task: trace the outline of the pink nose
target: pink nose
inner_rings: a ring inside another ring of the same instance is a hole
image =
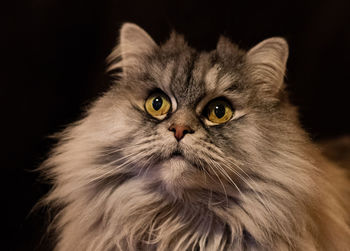
[[[193,133],[194,132],[189,126],[179,125],[171,125],[169,128],[169,130],[174,132],[174,135],[177,140],[178,141],[179,141],[183,138],[185,134],[189,133]]]

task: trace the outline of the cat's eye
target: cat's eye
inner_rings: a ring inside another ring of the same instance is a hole
[[[158,92],[151,94],[147,99],[145,103],[145,108],[148,113],[152,116],[158,119],[164,119],[166,115],[169,111],[171,106],[171,104],[169,99],[165,94]]]
[[[217,99],[210,102],[209,102],[206,108],[205,113],[206,118],[210,121],[215,124],[220,124],[228,122],[232,117],[233,115],[233,109],[229,103],[227,101],[219,99]]]

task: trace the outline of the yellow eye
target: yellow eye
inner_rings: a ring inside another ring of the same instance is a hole
[[[232,118],[233,114],[233,111],[231,105],[227,102],[223,100],[213,100],[208,104],[207,109],[207,116],[208,120],[216,124],[220,124],[224,123],[228,121]]]
[[[165,94],[159,93],[154,93],[148,97],[145,103],[145,108],[146,110],[150,115],[159,119],[163,119],[170,109],[171,105],[171,104],[168,98]]]

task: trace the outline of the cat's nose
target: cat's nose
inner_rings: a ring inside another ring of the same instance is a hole
[[[194,133],[194,132],[191,127],[190,127],[186,125],[171,125],[169,128],[169,130],[174,132],[174,135],[178,142],[179,141],[185,136],[185,134],[190,133]]]

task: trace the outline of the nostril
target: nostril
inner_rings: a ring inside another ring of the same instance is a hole
[[[189,130],[184,130],[187,132],[185,133],[193,134],[194,132],[195,131],[190,128],[187,129]]]
[[[171,131],[175,132],[176,130],[174,126],[170,126],[172,127],[169,127],[169,131]]]
[[[183,132],[184,136],[186,134],[190,134],[194,133],[194,131],[190,129],[185,129]]]

